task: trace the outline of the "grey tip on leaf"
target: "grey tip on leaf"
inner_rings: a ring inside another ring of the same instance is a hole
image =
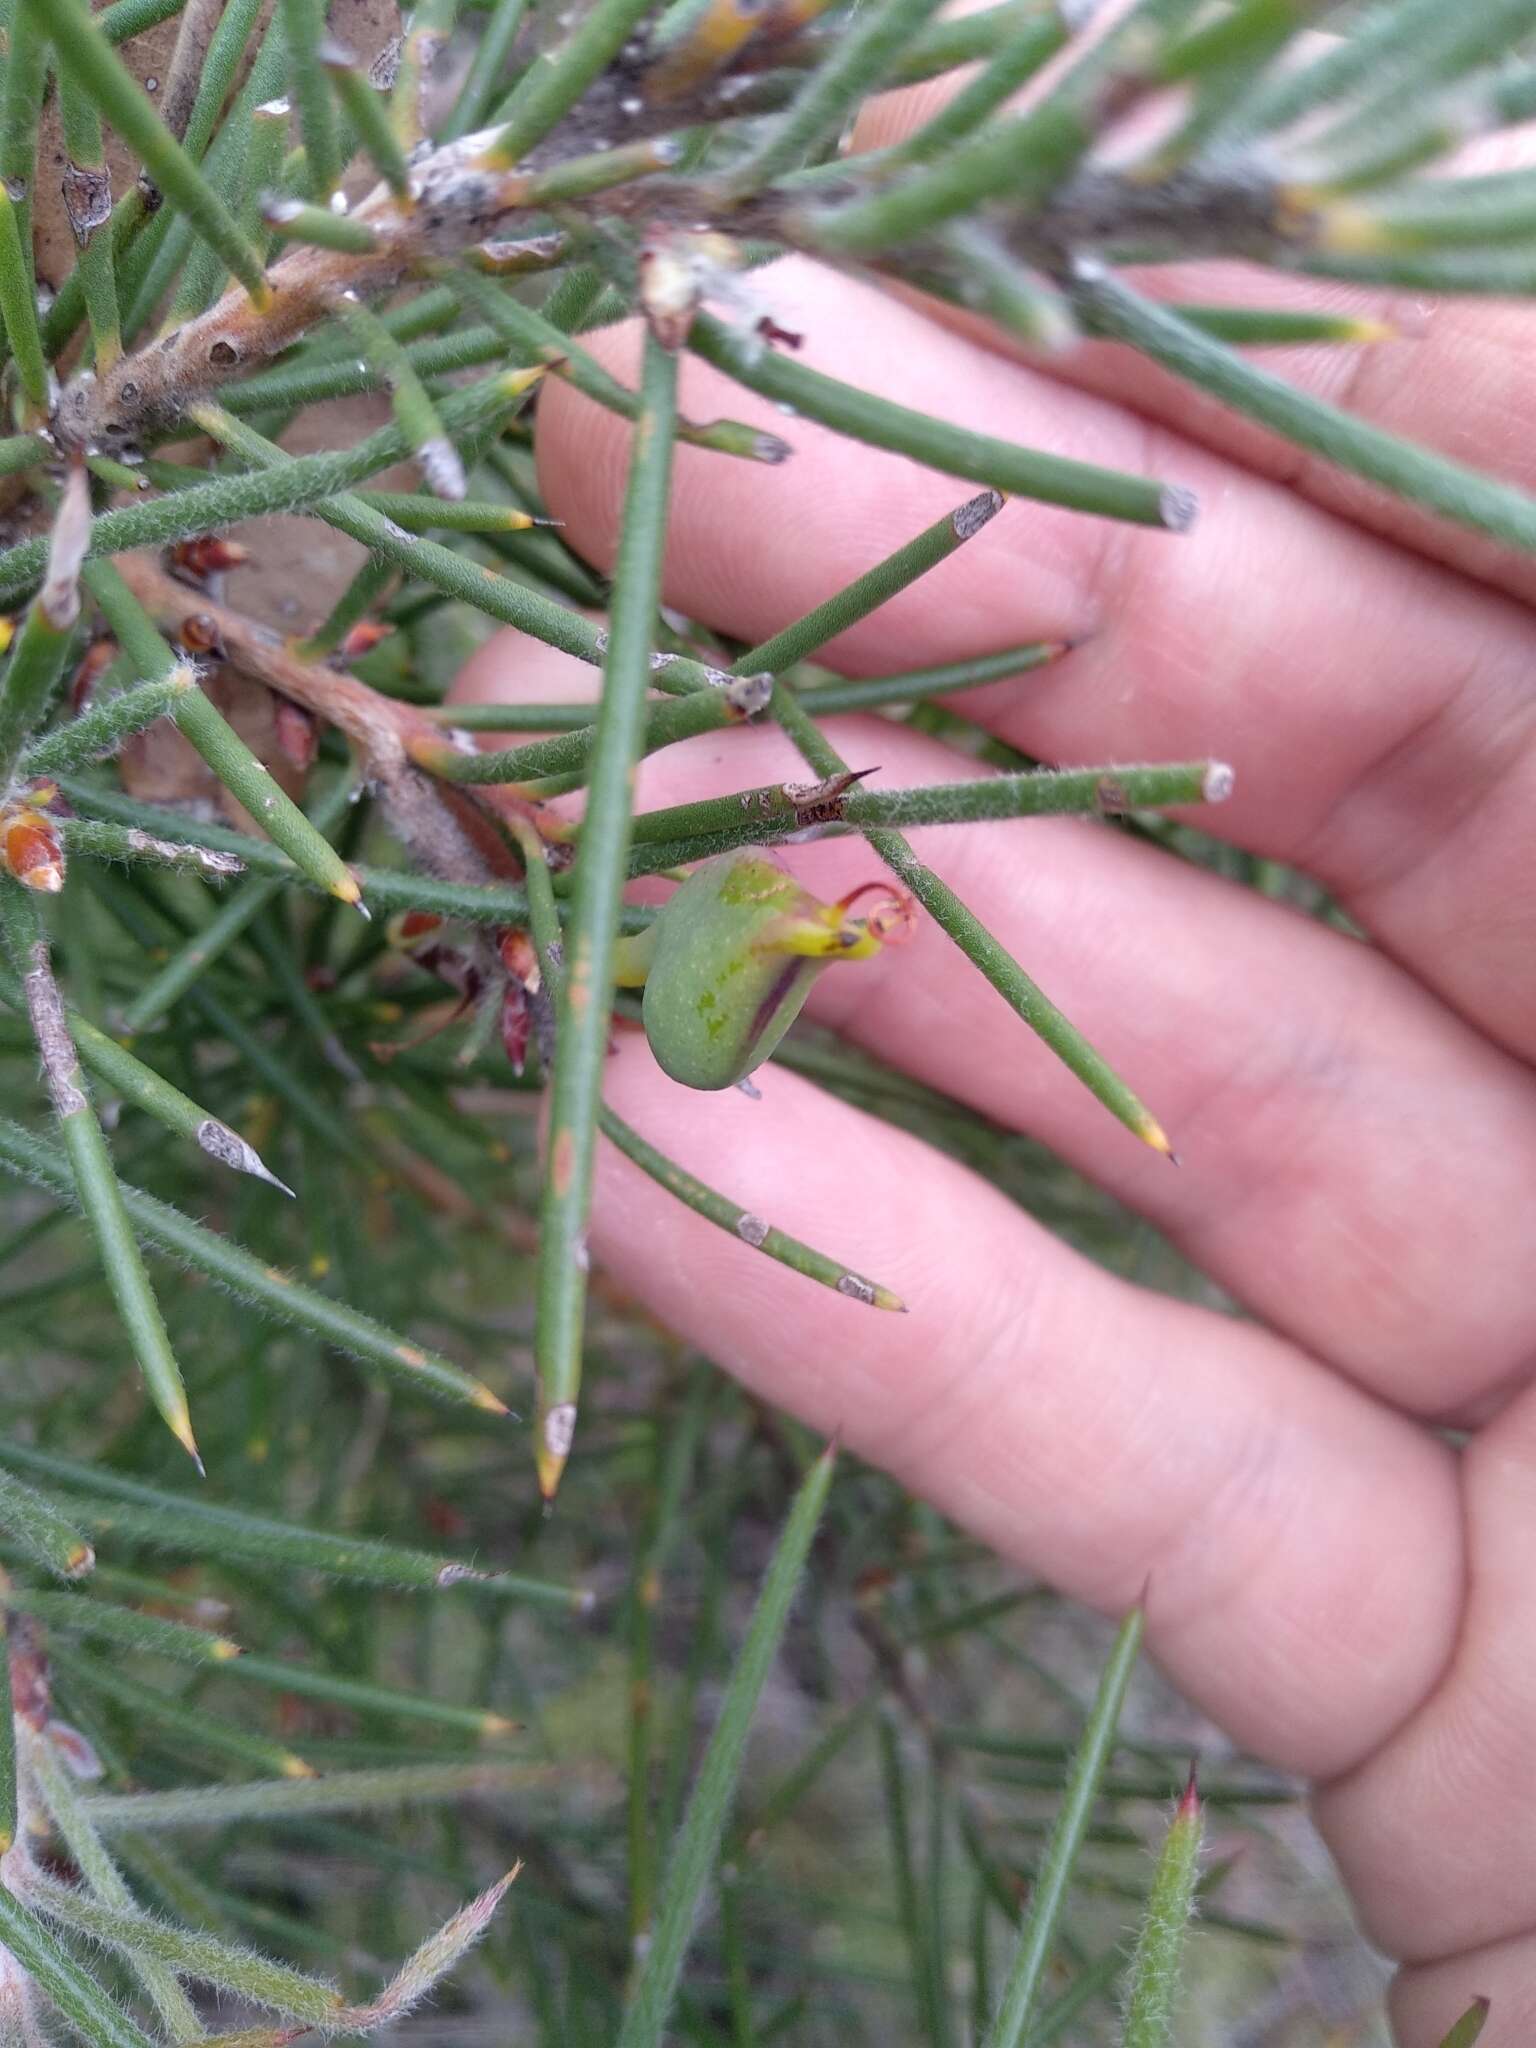
[[[994,489],[982,492],[955,509],[951,516],[951,524],[957,538],[962,541],[968,541],[996,516],[1003,506],[1004,500],[1002,494]]]
[[[1198,498],[1194,492],[1182,486],[1167,486],[1162,491],[1160,501],[1160,513],[1163,526],[1172,533],[1187,533],[1194,525],[1198,516]]]
[[[1232,794],[1235,784],[1235,771],[1229,763],[1214,761],[1207,766],[1202,783],[1202,796],[1207,803],[1218,803],[1226,801]]]
[[[266,225],[279,226],[292,222],[303,212],[303,204],[299,200],[276,193],[268,193],[263,195],[259,203],[261,216]]]
[[[865,1305],[874,1306],[876,1299],[875,1289],[868,1281],[851,1272],[844,1272],[836,1282],[836,1290],[839,1294]]]
[[[295,1192],[268,1169],[254,1148],[235,1131],[215,1118],[207,1118],[197,1127],[196,1137],[200,1148],[211,1157],[235,1170],[259,1179],[276,1188],[292,1199],[296,1199]]]
[[[253,119],[270,119],[286,121],[290,116],[290,104],[288,100],[280,97],[263,103],[254,110]]]
[[[736,1233],[746,1244],[759,1249],[766,1240],[770,1227],[766,1219],[745,1211],[738,1216],[735,1226]]]
[[[680,161],[683,154],[683,145],[679,138],[667,136],[654,140],[651,145],[652,152],[658,163],[663,166],[670,166]]]
[[[753,439],[753,458],[767,464],[777,466],[787,461],[794,452],[792,446],[780,437],[766,432],[758,432]]]
[[[1103,0],[1056,0],[1056,10],[1065,28],[1072,34],[1078,33],[1088,25],[1099,11]]]
[[[320,63],[326,69],[350,70],[355,68],[356,60],[351,51],[336,38],[328,35],[321,40],[318,51]]]
[[[569,1455],[574,1439],[577,1420],[577,1408],[574,1402],[557,1403],[549,1409],[544,1417],[542,1431],[545,1447],[555,1457],[563,1458]]]

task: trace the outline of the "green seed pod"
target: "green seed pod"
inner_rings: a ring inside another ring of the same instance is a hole
[[[658,915],[642,1010],[645,1032],[657,1061],[672,1078],[694,1088],[720,1091],[741,1081],[770,1056],[801,1009],[818,975],[834,961],[869,958],[907,926],[907,905],[889,891],[873,914],[853,919],[847,912],[852,898],[825,905],[770,859],[749,849],[736,849],[704,863],[682,883]]]

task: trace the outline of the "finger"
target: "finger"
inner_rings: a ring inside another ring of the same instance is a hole
[[[1463,1455],[1469,1590],[1455,1657],[1431,1701],[1398,1736],[1362,1768],[1318,1795],[1318,1816],[1348,1882],[1357,1888],[1366,1930],[1390,1952],[1412,1962],[1429,1962],[1500,1943],[1536,1928],[1536,1835],[1530,1824],[1531,1757],[1536,1751],[1536,1585],[1530,1568],[1536,1516],[1536,1391],[1526,1391],[1468,1445]]]
[[[1528,686],[1533,627],[1524,612],[1301,503],[1293,494],[1160,434],[1127,414],[989,355],[878,294],[800,262],[771,272],[775,316],[805,334],[805,359],[896,400],[1102,462],[1165,473],[1203,488],[1206,524],[1183,541],[1036,506],[1011,505],[985,534],[829,648],[829,659],[858,673],[958,658],[1033,637],[1090,638],[1064,662],[1025,683],[976,694],[972,708],[1014,744],[1052,761],[1221,754],[1238,765],[1238,797],[1212,820],[1222,834],[1318,874],[1377,937],[1479,1023],[1528,1056],[1536,1053],[1536,896],[1510,883],[1529,866],[1536,801],[1536,700]],[[762,637],[819,601],[954,503],[954,485],[897,457],[850,445],[802,421],[793,460],[775,471],[683,448],[677,460],[667,597],[686,612],[747,637]],[[545,494],[582,552],[611,563],[629,429],[555,384],[540,403],[539,458]],[[683,378],[684,409],[703,417],[726,409],[784,426],[779,415],[693,362]],[[593,338],[620,375],[634,375],[634,333]]]
[[[954,1162],[774,1066],[761,1074],[762,1101],[683,1090],[661,1077],[638,1034],[623,1033],[605,1088],[612,1106],[691,1169],[759,1214],[900,1291],[910,1313],[884,1316],[820,1291],[669,1201],[608,1145],[600,1153],[592,1246],[609,1273],[754,1390],[893,1472],[988,1544],[1100,1608],[1123,1611],[1148,1581],[1151,1640],[1174,1679],[1249,1747],[1304,1772],[1326,1771],[1376,1745],[1427,1689],[1449,1649],[1460,1582],[1454,1480],[1450,1456],[1430,1438],[1261,1331],[1128,1286],[1083,1261]]]
[[[1472,2002],[1481,1995],[1490,2001],[1490,2017],[1479,2041],[1479,2048],[1526,2048],[1536,2037],[1536,1936],[1524,1936],[1441,1963],[1404,1969],[1393,1984],[1388,1998],[1395,2040],[1404,2048],[1437,2048]]]
[[[1370,949],[1104,827],[1033,820],[914,834],[919,850],[1139,1091],[1172,1132],[1184,1166],[1178,1174],[1131,1142],[926,918],[913,943],[821,978],[814,1011],[871,1052],[1014,1129],[1029,1131],[1144,1214],[1249,1307],[1386,1398],[1436,1417],[1497,1397],[1536,1365],[1536,1302],[1528,1281],[1528,1217],[1536,1208],[1536,1092],[1525,1069],[1489,1046]],[[636,798],[642,809],[794,777],[801,770],[790,744],[772,727],[710,735],[644,762]],[[846,760],[878,769],[871,786],[908,786],[976,774],[975,765],[929,737],[876,719],[837,719],[827,729]],[[487,643],[460,684],[473,695],[592,694],[594,671],[514,639]],[[853,838],[790,850],[784,857],[829,901],[881,872],[869,847]],[[1467,1244],[1478,1245],[1479,1287],[1465,1286]]]
[[[1489,299],[1428,297],[1287,276],[1234,260],[1171,263],[1122,273],[1140,290],[1159,301],[1334,312],[1397,324],[1401,339],[1380,345],[1265,348],[1259,357],[1266,370],[1326,403],[1527,489],[1536,488],[1536,434],[1515,425],[1531,419],[1533,313],[1528,306]],[[1047,357],[1031,351],[975,314],[911,293],[935,320],[1077,387],[1109,397],[1391,539],[1530,601],[1536,594],[1536,566],[1529,556],[1476,536],[1339,470],[1222,406],[1134,351],[1110,344],[1086,344]],[[855,126],[851,147],[854,154],[898,143],[941,109],[967,74],[953,73],[869,101]],[[1478,140],[1456,159],[1461,172],[1478,174],[1520,168],[1536,160],[1536,128],[1525,127]]]

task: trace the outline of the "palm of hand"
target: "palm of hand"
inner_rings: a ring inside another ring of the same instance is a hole
[[[1037,757],[1063,761],[1220,754],[1237,765],[1237,795],[1213,822],[1236,843],[1317,875],[1374,942],[1368,946],[1131,841],[1067,821],[929,831],[920,849],[1154,1106],[1186,1162],[1176,1175],[1111,1124],[936,933],[818,987],[811,1010],[881,1057],[1045,1142],[1150,1219],[1254,1315],[1246,1324],[1133,1288],[1086,1263],[956,1164],[774,1067],[760,1073],[765,1104],[675,1088],[628,1035],[608,1075],[612,1105],[760,1213],[897,1284],[912,1313],[872,1322],[647,1194],[635,1169],[604,1148],[594,1247],[615,1276],[750,1385],[894,1471],[983,1539],[1096,1606],[1126,1608],[1149,1580],[1149,1639],[1176,1681],[1249,1747],[1318,1781],[1317,1810],[1371,1935],[1402,1962],[1393,2011],[1405,2048],[1435,2041],[1477,1991],[1494,1996],[1491,2048],[1526,2039],[1536,2018],[1536,1843],[1523,1794],[1536,1732],[1530,1539],[1536,1532],[1536,1303],[1526,1257],[1536,1181],[1536,903],[1530,891],[1536,766],[1529,567],[1309,468],[1149,372],[1088,349],[1047,375],[863,287],[794,263],[767,275],[764,294],[815,366],[995,433],[1197,486],[1206,518],[1186,542],[1016,504],[986,537],[831,647],[846,673],[878,673],[1059,635],[1082,642],[1059,667],[961,699],[966,714]],[[751,641],[797,615],[954,502],[954,484],[798,423],[795,461],[778,472],[681,451],[666,595],[690,613]],[[1510,431],[1529,319],[1488,309],[1455,313],[1363,371],[1352,402],[1375,419],[1531,483],[1536,442]],[[585,553],[610,560],[627,446],[619,423],[552,385],[539,424],[549,506]],[[778,733],[691,740],[645,765],[639,801],[666,804],[802,772]],[[501,635],[460,680],[461,696],[588,696],[591,677],[547,648]],[[904,727],[851,718],[829,728],[844,755],[902,785],[973,771],[941,744]],[[869,854],[846,840],[794,852],[794,868],[826,899],[869,877]],[[682,380],[687,414],[742,413],[742,394],[694,363]],[[1237,298],[1252,282],[1204,277],[1163,278],[1170,296]],[[636,337],[612,333],[596,349],[633,382]],[[1323,351],[1279,364],[1314,386],[1341,367]]]

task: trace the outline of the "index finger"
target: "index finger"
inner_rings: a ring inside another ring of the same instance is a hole
[[[1328,313],[1383,322],[1386,338],[1368,346],[1289,346],[1262,350],[1263,368],[1313,397],[1526,490],[1536,489],[1536,430],[1532,430],[1532,337],[1536,316],[1528,305],[1492,299],[1424,296],[1304,277],[1231,259],[1172,262],[1120,273],[1156,301]],[[1033,351],[976,313],[925,297],[919,301],[931,316],[1012,359],[1026,361],[1066,383],[1113,399],[1381,534],[1530,602],[1536,595],[1536,564],[1529,555],[1489,541],[1319,460],[1205,395],[1136,351],[1105,342],[1085,342],[1052,354]],[[949,72],[918,85],[877,95],[862,108],[849,147],[854,154],[895,145],[925,123],[960,89],[965,73]],[[1524,127],[1483,137],[1456,157],[1456,171],[1479,174],[1518,169],[1536,161],[1536,129]]]
[[[1536,783],[1536,703],[1527,687],[1533,628],[1527,613],[1110,404],[1003,360],[881,293],[799,260],[762,274],[775,319],[804,336],[803,360],[887,398],[1013,439],[1194,484],[1206,509],[1194,533],[1182,540],[1018,502],[974,543],[829,647],[827,659],[854,674],[964,658],[1036,638],[1084,641],[1055,669],[975,694],[968,708],[1014,744],[1047,761],[1221,756],[1237,765],[1237,794],[1211,821],[1224,836],[1318,874],[1368,928],[1465,1014],[1526,1058],[1536,1055],[1536,898],[1508,883],[1528,865]],[[790,427],[795,456],[776,470],[683,448],[676,467],[666,597],[683,611],[751,641],[767,636],[820,601],[954,504],[956,485],[895,455],[849,443],[802,419]],[[541,402],[538,461],[546,497],[577,547],[604,564],[612,559],[629,428],[555,383]],[[698,418],[728,411],[785,432],[781,414],[693,360],[683,375],[683,407]],[[633,381],[637,334],[620,328],[587,340],[619,375]]]

